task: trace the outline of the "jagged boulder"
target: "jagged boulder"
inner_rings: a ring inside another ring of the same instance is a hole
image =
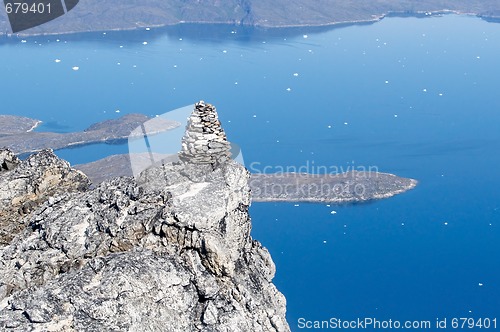
[[[90,184],[88,178],[81,172],[71,168],[68,162],[61,160],[50,150],[45,150],[32,155],[22,162],[9,150],[0,150],[0,191],[0,246],[7,244],[24,226],[22,218],[29,215],[41,204],[61,194],[65,194],[69,192],[82,191],[86,190]]]

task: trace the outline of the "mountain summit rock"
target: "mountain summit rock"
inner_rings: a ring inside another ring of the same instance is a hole
[[[86,177],[46,150],[19,163],[11,162],[0,174],[1,192],[10,192],[16,174],[36,174],[38,183],[49,183],[52,189],[35,199],[26,213],[11,216],[6,222],[22,226],[16,235],[0,246],[0,330],[15,331],[37,330],[51,331],[290,331],[285,318],[286,300],[272,283],[276,269],[268,251],[250,236],[251,224],[248,208],[250,204],[249,173],[242,165],[228,158],[224,135],[219,123],[208,119],[217,129],[206,134],[218,136],[207,142],[220,142],[219,155],[199,148],[182,151],[191,162],[168,163],[148,169],[136,180],[131,177],[122,177],[104,181],[93,189],[88,189]],[[69,176],[81,183],[71,190],[55,190],[64,176]],[[199,104],[198,114],[212,114],[216,110],[205,104]],[[52,161],[41,169],[38,159]],[[4,152],[5,159],[13,160],[11,154]],[[4,195],[4,202],[17,195]]]

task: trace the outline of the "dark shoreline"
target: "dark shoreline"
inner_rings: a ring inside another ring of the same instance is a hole
[[[142,32],[147,28],[151,29],[150,32],[153,36],[166,34],[177,35],[189,38],[189,33],[199,27],[223,27],[241,29],[251,31],[257,35],[274,35],[278,32],[281,37],[283,32],[286,35],[299,35],[305,32],[310,33],[319,32],[359,25],[369,25],[374,24],[386,18],[400,17],[417,18],[426,18],[452,14],[456,15],[476,17],[491,23],[500,23],[500,16],[490,16],[477,13],[443,9],[445,10],[425,11],[388,11],[387,13],[376,15],[369,19],[338,21],[326,23],[310,24],[290,24],[274,25],[252,24],[242,24],[232,21],[222,22],[216,21],[212,22],[202,21],[183,21],[175,23],[155,24],[141,26],[105,29],[82,30],[76,31],[50,32],[28,33],[16,33],[18,34],[0,32],[0,41],[8,42],[17,40],[44,37],[79,37],[94,34],[111,34],[125,32]]]

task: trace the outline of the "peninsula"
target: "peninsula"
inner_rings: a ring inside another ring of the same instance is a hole
[[[58,150],[66,148],[98,143],[110,143],[128,139],[134,129],[142,124],[151,118],[141,114],[129,114],[117,119],[109,120],[94,124],[83,131],[79,132],[64,133],[44,132],[33,131],[42,121],[24,117],[0,115],[0,147],[5,147],[17,154],[26,154],[48,149]],[[173,121],[169,121],[157,118],[154,123],[158,128],[148,128],[151,134],[179,127],[180,123]]]

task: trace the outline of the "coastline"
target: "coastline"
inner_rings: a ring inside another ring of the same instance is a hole
[[[441,10],[421,11],[388,11],[382,14],[371,14],[372,18],[334,21],[324,23],[292,24],[267,24],[266,22],[246,23],[232,20],[222,21],[215,21],[181,20],[173,23],[155,24],[136,23],[136,26],[121,27],[102,29],[73,30],[53,32],[16,33],[0,32],[0,37],[9,38],[25,38],[47,36],[60,36],[80,34],[106,32],[139,31],[142,29],[155,29],[181,27],[184,25],[217,25],[238,26],[259,29],[286,29],[309,28],[329,28],[333,29],[343,27],[366,24],[374,24],[386,18],[395,17],[413,17],[420,18],[452,14],[456,15],[476,17],[484,20],[488,22],[495,22],[500,21],[500,16],[490,15],[486,15],[476,12],[448,9],[439,9]]]

